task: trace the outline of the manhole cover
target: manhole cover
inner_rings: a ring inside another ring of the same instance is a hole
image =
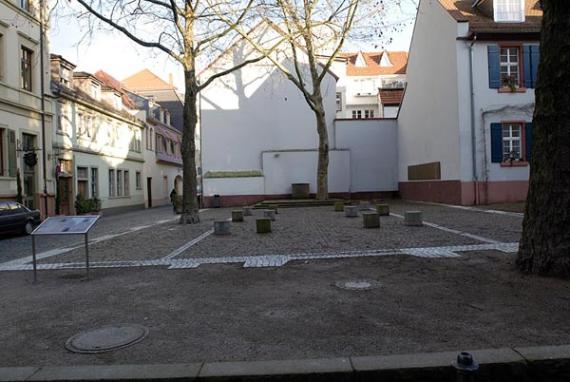
[[[335,286],[342,289],[351,290],[368,290],[377,288],[382,285],[376,281],[370,280],[351,280],[349,281],[340,281],[335,283]]]
[[[107,352],[124,348],[131,346],[143,340],[148,335],[148,329],[143,326],[131,324],[120,324],[118,325],[107,326],[79,333],[67,340],[65,346],[69,351],[77,353],[86,353],[90,354]]]

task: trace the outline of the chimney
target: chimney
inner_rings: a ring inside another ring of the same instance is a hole
[[[171,73],[169,73],[169,83],[172,87],[173,85],[173,74]]]

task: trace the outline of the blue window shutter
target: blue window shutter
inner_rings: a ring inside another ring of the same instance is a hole
[[[529,163],[531,161],[532,147],[532,137],[533,123],[526,123],[525,126],[525,141],[526,159]]]
[[[531,60],[530,58],[531,66],[531,77],[532,85],[533,89],[536,86],[540,56],[540,46],[538,45],[533,45],[531,48]]]
[[[533,63],[531,58],[532,56],[532,46],[528,45],[523,45],[523,55],[524,77],[524,84],[525,88],[532,88],[534,87],[532,75],[533,67]]]
[[[499,163],[503,161],[502,133],[502,123],[491,123],[491,162],[495,163]]]
[[[500,59],[499,54],[500,54],[498,45],[490,45],[486,48],[488,49],[489,87],[495,89],[499,89],[501,84],[500,77],[500,65],[499,61]]]

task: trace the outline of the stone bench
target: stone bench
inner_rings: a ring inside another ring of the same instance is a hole
[[[352,206],[344,206],[344,209],[345,217],[354,218],[354,217],[358,217],[358,206],[354,206],[350,205]]]
[[[252,207],[243,207],[243,215],[246,216],[252,216]]]
[[[421,211],[406,211],[404,215],[404,224],[408,226],[422,226],[423,224],[423,215]]]
[[[367,212],[363,212],[362,214],[363,220],[363,224],[364,228],[380,228],[380,223],[379,214],[376,212],[371,211]]]
[[[230,235],[231,233],[231,226],[230,221],[226,220],[217,220],[219,221],[214,221],[214,234],[217,235]]]
[[[342,212],[344,209],[345,204],[344,201],[338,201],[334,203],[334,211],[337,212]]]
[[[388,204],[377,204],[376,206],[376,210],[380,216],[389,216],[390,214],[390,208]]]
[[[269,233],[271,232],[271,219],[267,218],[260,218],[256,219],[256,231],[258,234]]]
[[[232,218],[232,222],[243,222],[244,220],[244,211],[242,210],[232,210],[231,213]]]
[[[271,221],[275,221],[275,217],[276,211],[272,209],[267,209],[263,211],[263,216],[266,218],[270,219]]]

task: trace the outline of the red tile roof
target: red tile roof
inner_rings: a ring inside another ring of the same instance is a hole
[[[112,89],[121,94],[121,98],[124,105],[131,109],[135,109],[136,105],[131,99],[124,91],[124,87],[121,82],[109,74],[102,70],[98,70],[94,75],[98,80],[102,82],[105,87]]]
[[[408,54],[409,53],[402,51],[381,52],[361,52],[366,63],[365,67],[356,66],[357,57],[360,52],[343,52],[339,53],[338,57],[345,58],[347,59],[347,76],[368,76],[383,75],[406,74]],[[392,63],[392,66],[380,66],[381,59],[383,54],[388,54],[389,61]]]
[[[536,33],[540,32],[543,12],[540,6],[540,0],[526,0],[525,7],[525,21],[521,23],[517,23],[495,22],[493,18],[486,15],[479,9],[472,7],[472,0],[439,0],[439,2],[457,22],[469,22],[470,31],[477,33]]]
[[[379,89],[379,97],[382,105],[400,105],[403,98],[404,93],[404,89]]]

